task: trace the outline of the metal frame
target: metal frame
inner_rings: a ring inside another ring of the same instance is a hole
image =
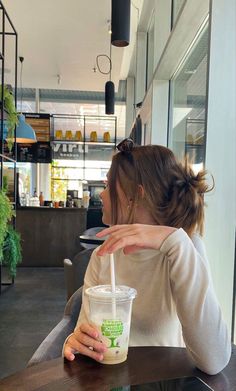
[[[0,10],[2,21],[2,31],[0,31],[0,35],[2,38],[2,42],[0,55],[0,59],[2,67],[1,76],[1,82],[2,88],[5,83],[4,73],[5,61],[5,40],[6,36],[13,36],[15,39],[15,60],[14,58],[15,73],[14,90],[15,106],[17,102],[17,76],[18,42],[18,36],[13,24],[6,10],[1,1],[0,2]],[[14,164],[14,208],[16,208],[16,158],[17,148],[16,143],[14,143],[13,152],[12,158],[5,154],[4,143],[3,128],[4,130],[4,109],[3,105],[4,87],[2,89],[1,96],[0,119],[0,171],[1,169],[0,178],[0,188],[2,188],[3,182],[3,165],[4,161],[13,162]],[[2,282],[2,265],[0,262],[0,295],[2,285],[12,285],[14,282],[14,278],[12,278],[11,282]],[[6,21],[8,22],[12,30],[13,31],[6,31]],[[13,223],[15,227],[15,217]]]
[[[83,149],[83,179],[80,180],[86,179],[85,178],[85,162],[86,158],[85,149],[85,145],[109,145],[114,146],[114,150],[116,148],[117,138],[117,117],[115,116],[109,116],[87,115],[65,114],[53,114],[51,115],[52,121],[52,125],[51,130],[52,128],[53,136],[51,133],[51,140],[55,142],[60,141],[60,140],[54,140],[54,132],[55,128],[54,123],[55,119],[64,119],[62,118],[71,119],[76,119],[74,120],[81,119],[83,122],[83,141],[70,140],[61,140],[64,143],[68,143],[81,144],[84,146]],[[113,120],[114,122],[114,131],[115,129],[114,141],[110,143],[102,142],[92,142],[86,141],[86,120],[88,119],[106,120],[104,121]],[[52,165],[52,170],[53,168],[53,163]]]

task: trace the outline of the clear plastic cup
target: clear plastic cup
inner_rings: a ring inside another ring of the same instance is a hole
[[[99,285],[86,289],[85,293],[89,296],[90,316],[90,322],[98,328],[100,332],[100,339],[108,348],[104,355],[103,364],[117,364],[123,362],[127,359],[129,340],[131,318],[132,304],[133,299],[135,298],[137,293],[136,290],[127,286],[116,286],[116,290],[113,294],[111,285]]]

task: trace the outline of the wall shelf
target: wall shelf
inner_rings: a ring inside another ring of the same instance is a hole
[[[52,197],[61,199],[65,198],[66,189],[70,186],[74,186],[80,188],[79,182],[84,180],[89,181],[94,181],[99,182],[104,180],[109,169],[110,162],[116,146],[117,136],[117,118],[114,116],[88,116],[56,114],[58,115],[52,115],[52,133],[51,142],[53,159],[51,181]],[[80,136],[84,141],[79,141],[74,138],[79,134],[75,132],[80,132]],[[65,138],[67,131],[73,138],[69,140]],[[109,136],[110,142],[103,141],[103,138]],[[98,141],[89,141],[94,135]],[[60,137],[55,138],[58,132]]]

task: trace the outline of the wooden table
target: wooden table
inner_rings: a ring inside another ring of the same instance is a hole
[[[83,246],[85,244],[94,245],[96,247],[104,242],[105,239],[103,238],[99,238],[95,236],[85,235],[80,235],[79,237],[81,245]]]
[[[86,357],[78,355],[74,362],[69,362],[60,358],[39,364],[21,371],[0,381],[0,390],[3,391],[66,391],[86,391],[90,390],[97,391],[107,391],[114,387],[131,384],[136,384],[148,382],[153,382],[157,380],[187,376],[198,376],[208,384],[216,391],[236,391],[236,348],[234,345],[232,357],[229,364],[220,374],[213,376],[209,376],[200,371],[195,368],[189,359],[184,348],[150,347],[144,347],[130,348],[128,358],[126,362],[116,365],[106,365],[100,364]]]
[[[98,247],[100,245],[105,241],[105,237],[101,238],[99,238],[94,235],[81,235],[79,236],[80,244],[81,246],[86,249],[90,249]]]

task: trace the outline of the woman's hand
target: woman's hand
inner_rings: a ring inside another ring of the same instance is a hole
[[[107,228],[100,232],[95,235],[98,237],[109,236],[97,251],[97,256],[102,256],[108,253],[112,253],[123,247],[125,255],[134,252],[141,248],[146,248],[159,250],[164,240],[172,233],[177,229],[172,227],[164,226],[153,225],[135,224],[129,224],[127,225],[117,225]]]
[[[103,360],[103,354],[107,349],[105,345],[99,340],[99,331],[93,326],[89,324],[81,324],[68,339],[65,345],[64,351],[64,355],[68,360],[73,361],[75,357],[74,353],[78,352],[82,354],[90,357],[99,362]]]

